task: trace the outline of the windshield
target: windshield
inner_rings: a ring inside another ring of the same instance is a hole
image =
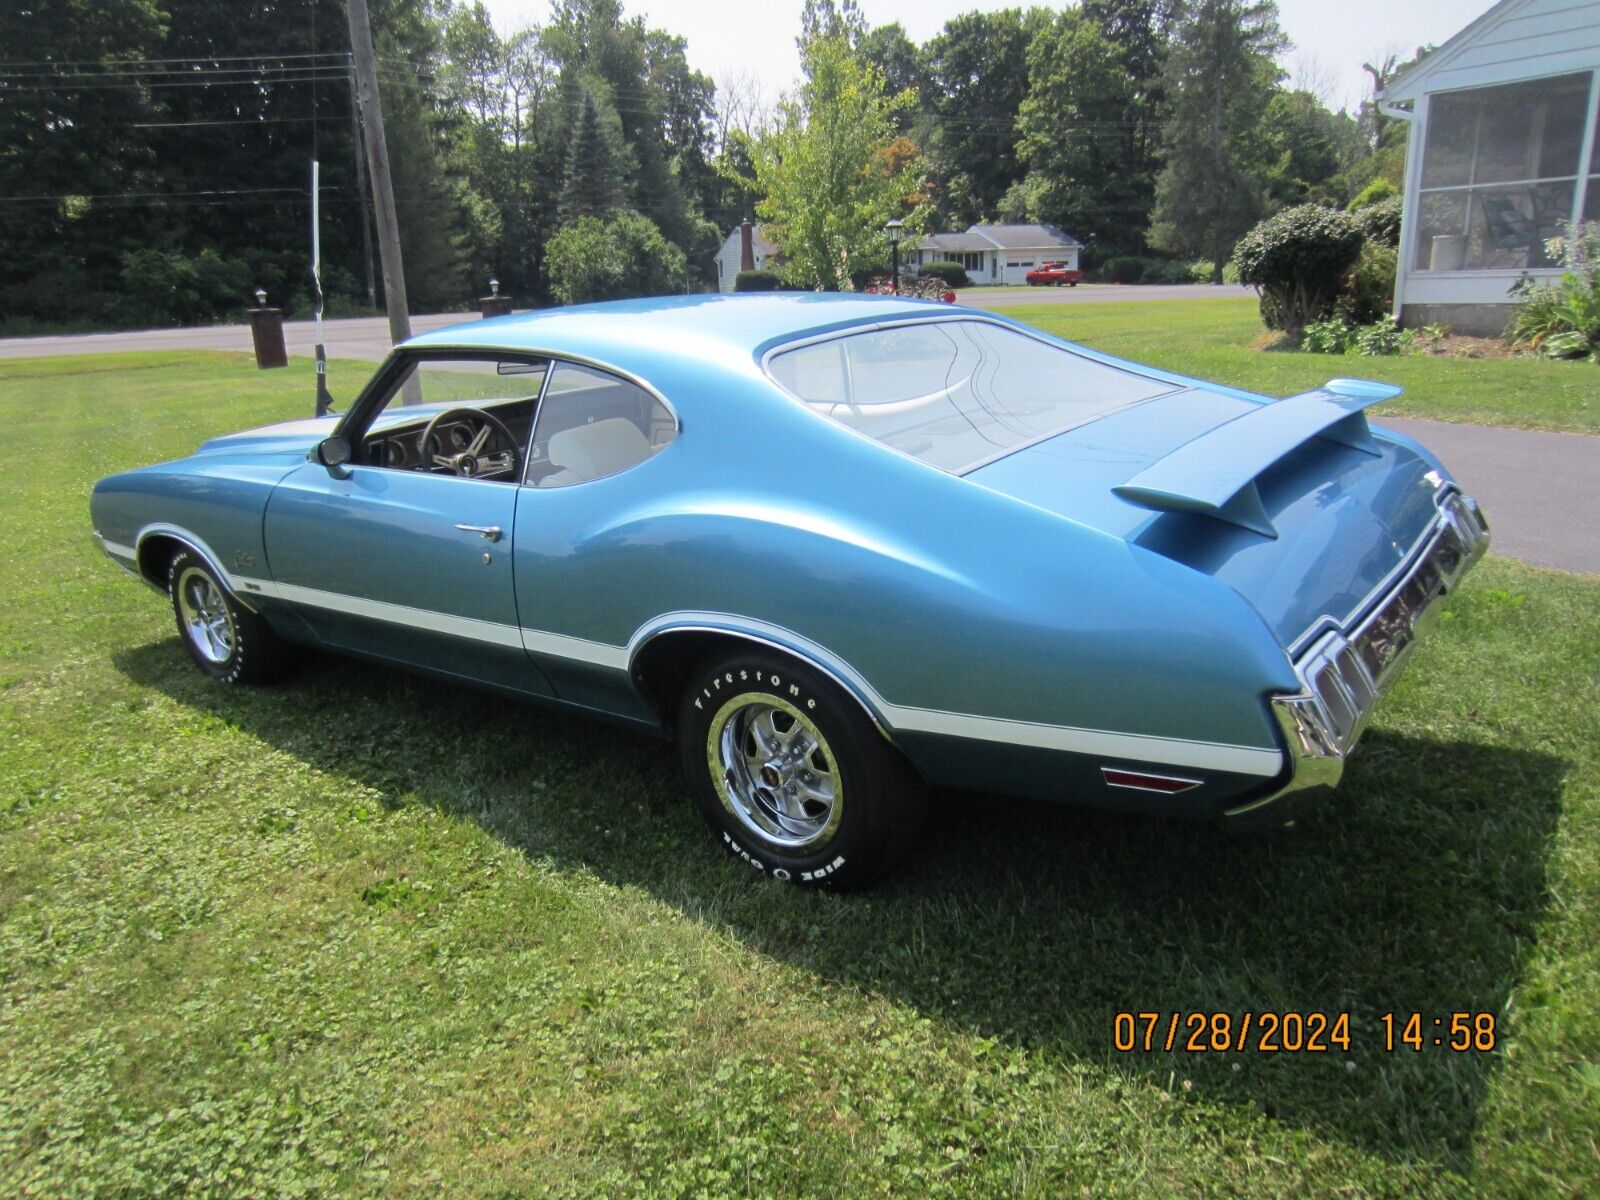
[[[769,359],[769,372],[780,386],[811,408],[890,447],[958,475],[1010,451],[1176,388],[1170,383],[1102,363],[1003,326],[977,319],[920,323],[856,333],[779,352]]]

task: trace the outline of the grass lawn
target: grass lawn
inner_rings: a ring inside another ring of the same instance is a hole
[[[690,807],[668,746],[388,671],[312,655],[285,686],[236,691],[208,683],[188,663],[163,600],[101,559],[88,543],[87,490],[104,472],[189,451],[203,436],[310,411],[309,371],[258,373],[243,355],[194,355],[0,362],[0,416],[10,440],[0,495],[0,926],[0,1195],[795,1196],[1592,1196],[1600,1088],[1600,581],[1488,561],[1459,595],[1370,730],[1337,804],[1281,836],[1233,840],[1204,827],[1115,819],[986,797],[943,798],[920,857],[875,893],[847,898],[802,893],[759,879],[718,850]],[[1353,1047],[1330,1054],[1113,1052],[1115,1012],[1348,1010]],[[1496,1013],[1502,1040],[1494,1053],[1383,1051],[1380,1013]],[[1137,312],[1048,311],[1049,318],[1093,343],[1131,350]],[[1162,351],[1174,365],[1225,376],[1189,330]],[[1542,380],[1584,368],[1398,362],[1371,368],[1514,370]],[[1261,356],[1310,373],[1297,382],[1233,378],[1283,392],[1349,365]],[[347,398],[368,367],[332,364],[334,394]],[[1233,307],[1216,306],[1215,325],[1241,325]]]
[[[1336,377],[1370,378],[1404,386],[1406,394],[1375,413],[1500,425],[1600,433],[1600,372],[1593,365],[1526,358],[1442,359],[1419,355],[1379,358],[1258,350],[1251,345],[1264,332],[1253,297],[1187,301],[1130,301],[1097,305],[1049,304],[1006,308],[1005,314],[1098,350],[1278,397],[1310,389]]]

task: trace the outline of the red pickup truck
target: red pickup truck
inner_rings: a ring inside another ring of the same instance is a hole
[[[1027,283],[1034,286],[1057,285],[1075,286],[1082,280],[1082,271],[1074,268],[1068,268],[1064,262],[1045,262],[1035,269],[1028,272],[1025,277]]]

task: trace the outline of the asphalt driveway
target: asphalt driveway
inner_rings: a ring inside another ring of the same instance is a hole
[[[1491,553],[1516,558],[1535,565],[1586,573],[1600,573],[1600,435],[1522,430],[1424,420],[1379,417],[1378,423],[1418,439],[1439,455],[1467,492],[1478,498],[1491,525]]]

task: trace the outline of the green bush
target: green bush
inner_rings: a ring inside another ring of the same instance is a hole
[[[1305,327],[1300,349],[1312,353],[1340,355],[1354,353],[1365,356],[1395,356],[1413,349],[1415,338],[1411,331],[1401,330],[1392,320],[1386,319],[1358,326],[1353,325],[1339,317],[1335,316],[1308,323]]]
[[[1354,331],[1348,323],[1336,316],[1308,323],[1304,329],[1301,348],[1310,353],[1341,355],[1347,351],[1351,343]]]
[[[683,292],[686,282],[686,259],[681,249],[666,240],[653,222],[638,213],[622,211],[606,218],[583,216],[559,229],[546,246],[546,263],[551,293],[563,304]]]
[[[1391,320],[1382,320],[1361,326],[1355,330],[1354,345],[1357,353],[1364,356],[1391,356],[1400,354],[1409,349],[1412,341],[1409,331],[1402,330]]]
[[[1123,284],[1139,283],[1143,278],[1146,263],[1144,259],[1134,256],[1119,256],[1107,260],[1102,267],[1102,275],[1109,282]]]
[[[1362,247],[1356,262],[1344,282],[1343,293],[1336,306],[1341,316],[1352,324],[1365,325],[1386,318],[1391,314],[1398,259],[1396,250],[1387,245],[1368,241]]]
[[[151,323],[171,322],[191,324],[209,321],[229,311],[246,308],[252,299],[249,272],[242,262],[226,260],[209,248],[192,257],[177,251],[143,248],[124,253],[119,275],[125,295],[141,309]]]
[[[1154,258],[1146,258],[1144,262],[1144,267],[1141,282],[1148,284],[1175,284],[1191,282],[1191,274],[1192,264],[1186,261]]]
[[[932,277],[941,280],[950,288],[962,288],[970,286],[970,280],[967,271],[958,263],[950,261],[936,261],[922,266],[917,274],[923,277]]]
[[[1188,266],[1190,282],[1209,284],[1213,282],[1213,264],[1208,260],[1197,260]],[[1237,264],[1231,259],[1223,265],[1222,284],[1237,285],[1240,281]]]
[[[1589,222],[1573,226],[1567,222],[1563,236],[1548,241],[1547,250],[1564,268],[1560,280],[1539,285],[1526,275],[1518,282],[1519,306],[1505,336],[1515,346],[1524,347],[1550,358],[1586,359],[1600,364],[1600,224]]]
[[[781,285],[781,278],[776,272],[764,269],[754,269],[739,271],[735,278],[733,291],[738,292],[761,292],[778,290]]]
[[[1261,288],[1260,308],[1264,324],[1298,338],[1307,324],[1329,315],[1338,298],[1345,278],[1358,257],[1365,238],[1354,218],[1347,213],[1316,205],[1303,205],[1286,209],[1253,227],[1237,244],[1234,255],[1241,281]]]
[[[1347,211],[1354,212],[1382,201],[1399,198],[1400,190],[1386,178],[1378,177],[1369,182],[1347,205]]]
[[[1402,212],[1402,201],[1397,195],[1379,200],[1354,212],[1353,216],[1368,242],[1390,247],[1398,247],[1399,243]]]

